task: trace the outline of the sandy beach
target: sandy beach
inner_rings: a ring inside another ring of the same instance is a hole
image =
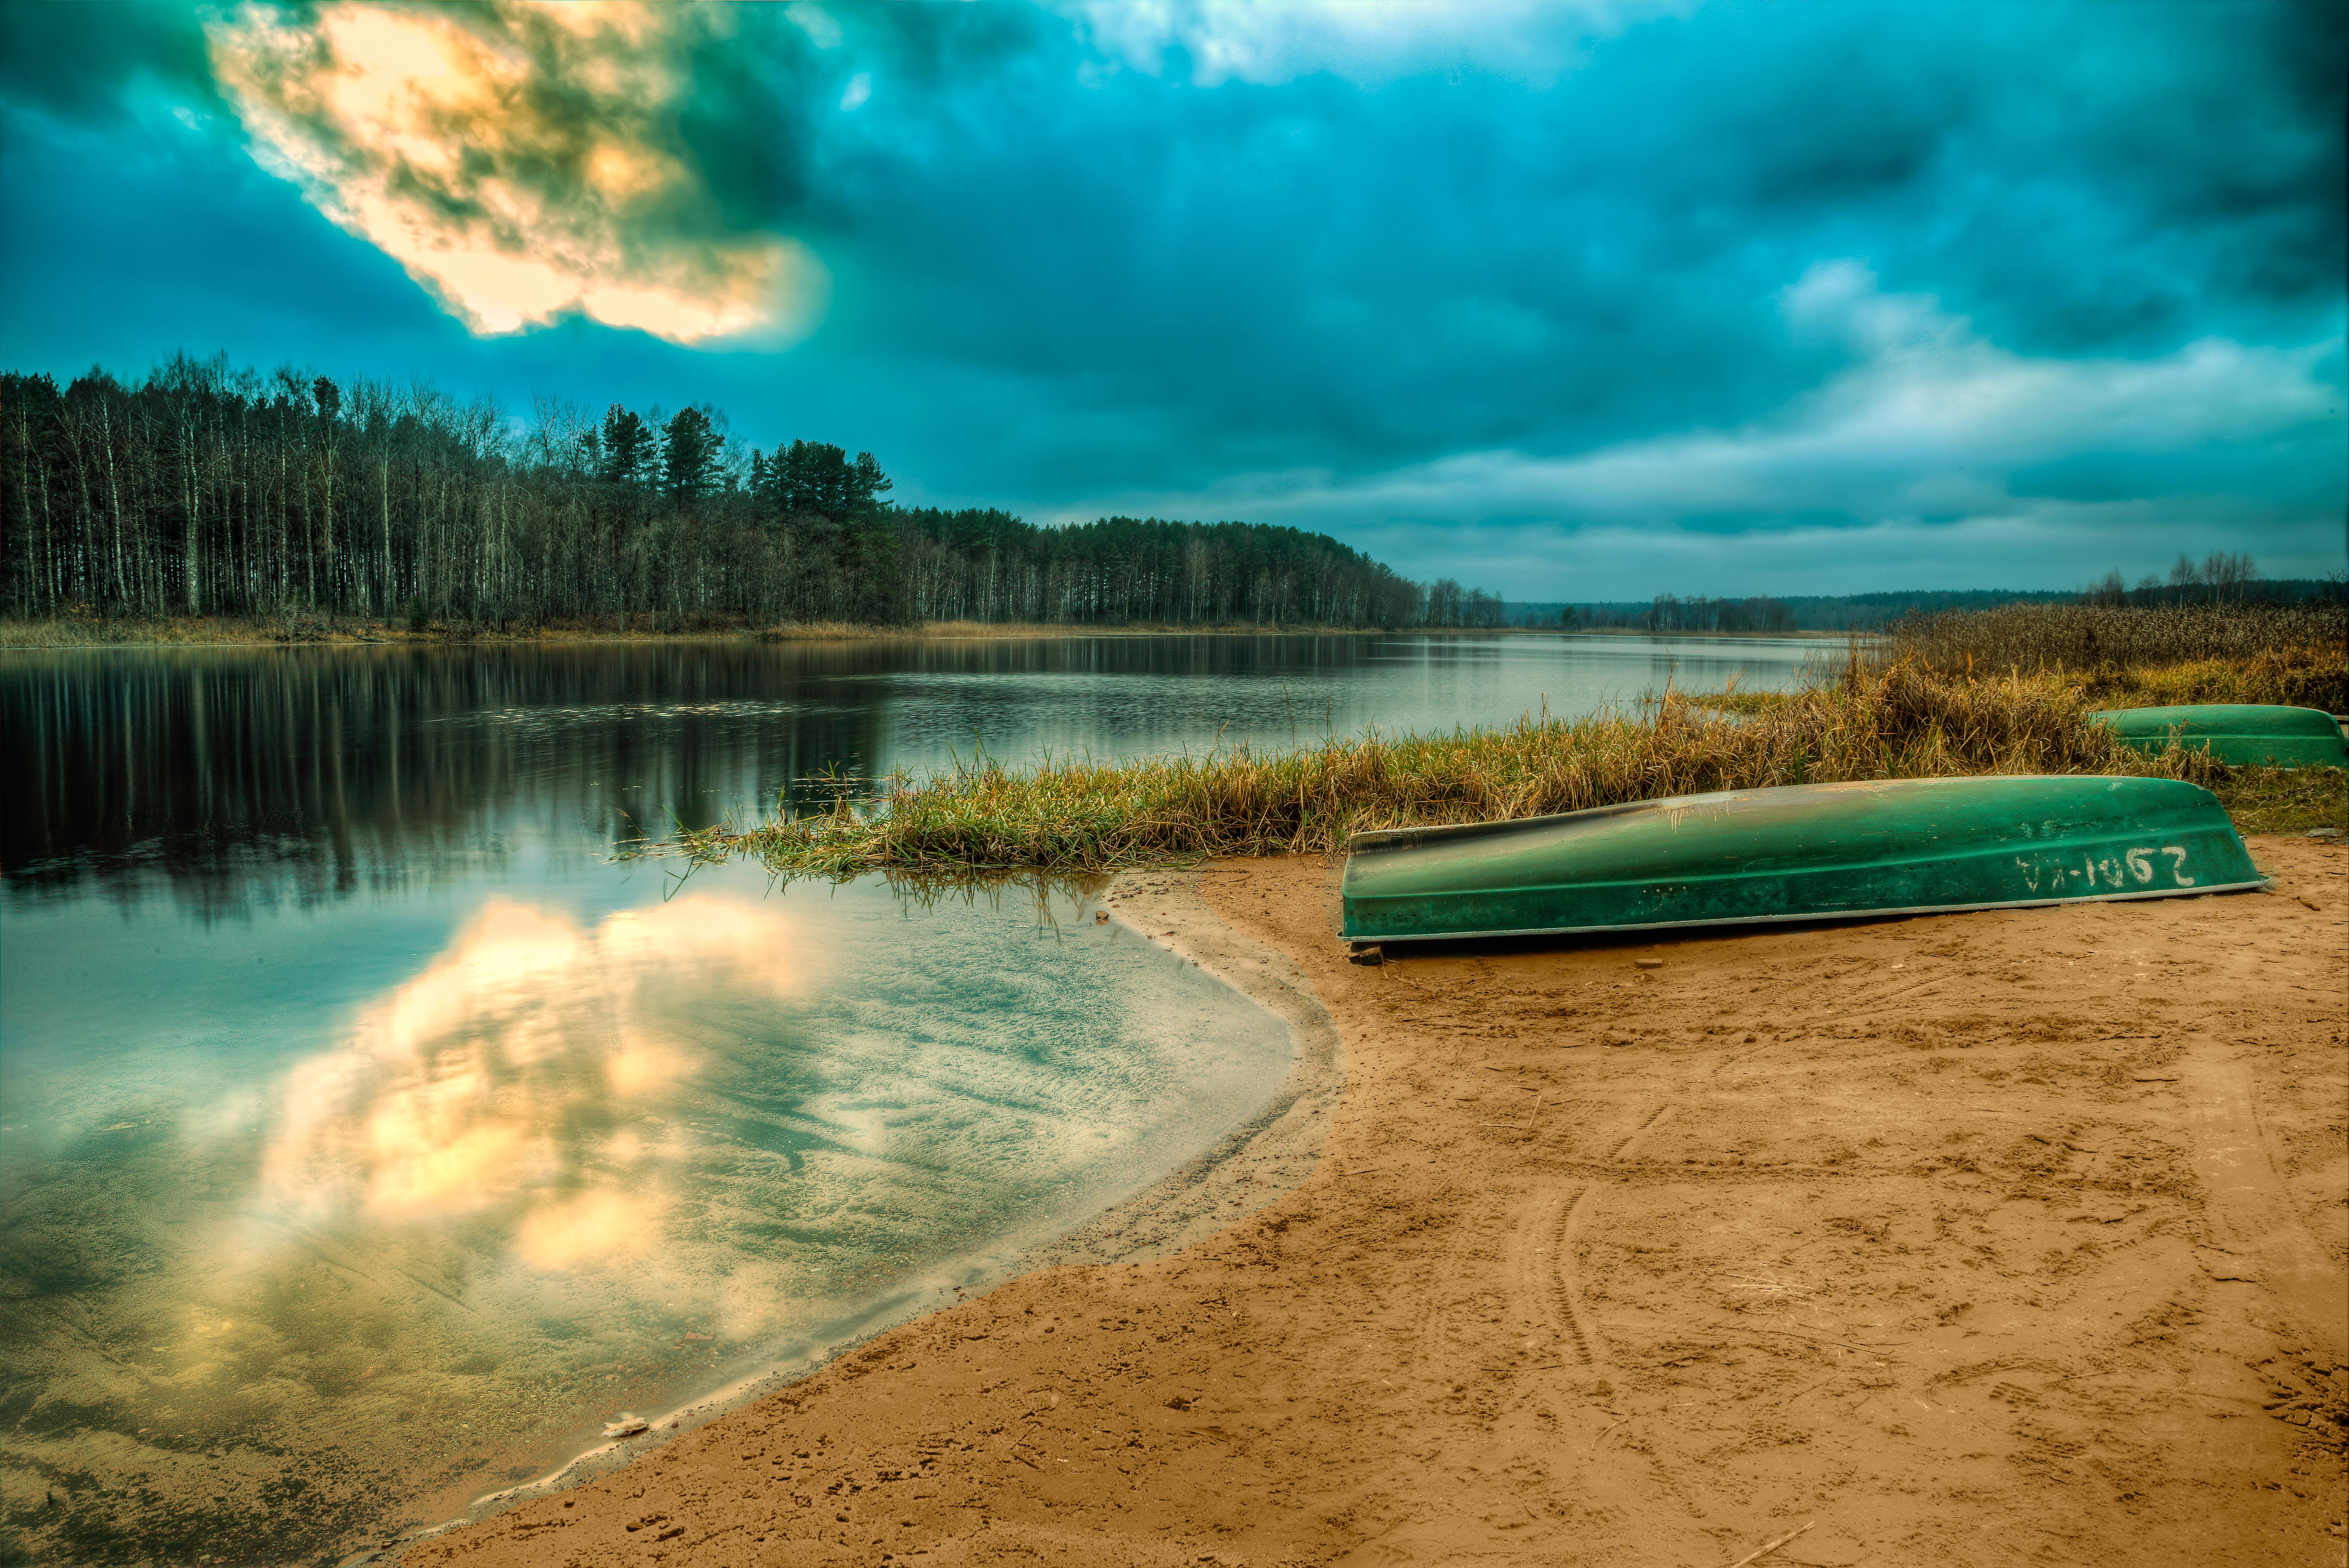
[[[2349,1237],[2344,947],[2349,854],[2339,843],[2252,840],[2269,892],[1671,937],[1414,950],[1356,965],[1331,932],[1332,867],[1318,858],[1240,861],[1118,881],[1111,908],[1282,1011],[1302,1051],[1284,1097],[1215,1160],[1178,1175],[994,1293],[894,1329],[787,1389],[678,1436],[623,1470],[409,1547],[405,1564],[1202,1563],[1732,1564],[1797,1530],[1762,1563],[2342,1563]]]

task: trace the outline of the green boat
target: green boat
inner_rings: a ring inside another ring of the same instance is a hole
[[[2114,728],[2127,745],[2146,751],[2164,750],[2174,734],[2182,745],[2208,751],[2215,760],[2237,766],[2349,768],[2349,753],[2338,720],[2322,710],[2276,705],[2191,705],[2104,711],[2090,717]]]
[[[1362,833],[1354,838],[1342,880],[1343,934],[1354,943],[1599,932],[1920,913],[2235,892],[2265,884],[2216,797],[2179,780],[2090,776],[2022,776],[1905,779],[1783,787],[1672,798],[1527,820]]]

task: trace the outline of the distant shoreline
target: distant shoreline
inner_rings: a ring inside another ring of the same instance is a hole
[[[1460,636],[1624,637],[1660,640],[1841,642],[1856,634],[1838,630],[1780,632],[1651,631],[1623,627],[1391,627],[1237,624],[1217,625],[1006,624],[947,621],[899,626],[832,622],[678,630],[550,626],[510,630],[442,625],[416,629],[378,623],[300,620],[288,623],[183,618],[156,622],[0,620],[0,651],[17,649],[503,645],[586,643],[938,641],[1142,636]]]

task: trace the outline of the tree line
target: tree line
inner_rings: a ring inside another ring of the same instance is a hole
[[[2256,561],[2246,552],[2210,552],[2199,562],[2181,552],[2165,579],[2154,573],[2143,574],[2132,588],[2116,569],[2079,594],[2079,603],[2106,606],[2239,603],[2279,597],[2259,575]]]
[[[1796,617],[1785,603],[1771,597],[1714,598],[1659,593],[1647,602],[1540,604],[1526,606],[1514,622],[1536,628],[1553,627],[1562,630],[1624,629],[1647,633],[1787,633],[1797,629]]]
[[[0,372],[0,612],[19,617],[337,616],[500,625],[564,622],[683,627],[833,621],[1396,626],[1500,625],[1502,600],[1448,580],[1423,586],[1328,536],[1271,525],[1109,518],[1081,526],[1038,527],[999,510],[902,509],[874,455],[800,438],[762,449],[737,440],[716,408],[585,411],[546,398],[519,419],[487,400],[461,404],[428,387],[243,369],[179,355],[134,382],[96,368],[61,387],[49,376]]]
[[[1611,629],[1643,632],[1880,631],[1905,618],[1950,611],[1979,611],[2022,603],[2074,603],[2146,606],[2219,603],[2295,603],[2312,600],[2349,601],[2349,583],[2339,575],[2324,579],[2261,578],[2255,562],[2245,552],[2217,552],[2197,562],[2181,554],[2167,578],[2147,573],[2131,588],[2117,571],[2081,590],[1909,590],[1844,595],[1723,598],[1660,594],[1650,600],[1580,603],[1516,601],[1506,605],[1508,624],[1536,628]]]

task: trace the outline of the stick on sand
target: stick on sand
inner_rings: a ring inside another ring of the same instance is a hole
[[[1785,1534],[1766,1542],[1755,1550],[1728,1564],[1725,1568],[1744,1568],[1775,1551],[1809,1529],[1816,1521],[1808,1522]]]

